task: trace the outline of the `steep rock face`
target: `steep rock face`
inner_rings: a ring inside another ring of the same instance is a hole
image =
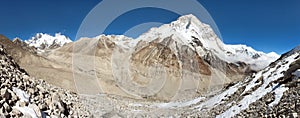
[[[0,96],[0,117],[44,117],[48,116],[53,117],[66,117],[70,116],[79,117],[86,117],[90,115],[89,113],[79,101],[79,97],[75,94],[71,92],[53,86],[48,84],[41,80],[36,80],[28,76],[28,74],[22,69],[19,66],[9,55],[7,55],[6,51],[2,45],[0,45],[0,72],[1,70],[0,77],[1,75],[0,84],[1,93]]]

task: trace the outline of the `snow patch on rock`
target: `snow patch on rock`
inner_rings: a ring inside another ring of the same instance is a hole
[[[293,73],[291,73],[297,77],[300,77],[300,69],[297,70]]]
[[[15,87],[13,87],[13,90],[20,99],[21,101],[25,102],[29,102],[29,100],[30,96],[26,93],[24,93],[26,92],[22,90]]]

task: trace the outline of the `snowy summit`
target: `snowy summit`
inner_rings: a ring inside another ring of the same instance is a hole
[[[64,35],[60,34],[62,33],[57,33],[53,36],[52,36],[48,34],[41,33],[37,33],[35,36],[30,39],[26,40],[25,39],[25,44],[26,43],[30,46],[32,46],[38,49],[38,50],[42,50],[53,49],[60,47],[68,43],[72,42],[72,40]]]
[[[224,44],[222,40],[216,35],[214,31],[210,26],[206,24],[201,22],[196,16],[191,14],[179,17],[178,20],[174,21],[169,24],[163,25],[157,28],[152,28],[147,32],[138,37],[137,40],[145,40],[150,41],[154,39],[160,38],[162,39],[171,36],[181,42],[196,50],[199,55],[203,56],[208,53],[212,53],[217,56],[221,59],[228,62],[233,63],[240,62],[244,62],[250,65],[253,70],[261,70],[280,57],[279,55],[274,52],[271,52],[267,54],[261,51],[257,51],[250,47],[245,45],[234,45]]]

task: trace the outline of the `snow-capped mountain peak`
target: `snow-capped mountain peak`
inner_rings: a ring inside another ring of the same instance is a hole
[[[153,40],[158,38],[163,39],[172,36],[172,38],[196,50],[202,56],[206,53],[200,49],[205,49],[213,51],[214,53],[218,53],[219,55],[223,55],[224,48],[224,44],[218,37],[210,26],[204,23],[203,23],[193,15],[189,14],[184,16],[179,17],[176,21],[171,22],[170,24],[166,24],[161,26],[157,28],[152,28],[147,32],[136,39],[141,40],[143,40],[147,42],[151,42]]]
[[[212,53],[221,59],[229,63],[244,62],[252,66],[252,69],[257,70],[262,69],[272,62],[279,58],[279,55],[273,52],[268,54],[260,51],[257,51],[252,48],[245,45],[230,45],[224,44],[222,40],[217,36],[212,28],[207,24],[201,22],[196,16],[190,14],[183,16],[179,17],[176,21],[171,22],[170,24],[166,24],[156,28],[152,28],[147,32],[136,39],[138,40],[142,40],[146,42],[150,42],[156,39],[163,39],[172,36],[173,39],[186,45],[190,47],[196,51],[200,56],[204,56],[208,53]]]
[[[26,43],[30,46],[32,46],[40,50],[53,49],[60,47],[68,43],[72,42],[72,40],[66,36],[61,34],[62,33],[57,33],[53,36],[52,36],[48,34],[41,33],[37,33],[35,36],[30,39],[26,40],[25,39],[25,44]]]
[[[197,31],[198,30],[200,29],[198,28],[209,27],[209,25],[207,25],[198,20],[197,17],[191,14],[188,15],[182,16],[178,18],[179,19],[175,21],[170,24],[170,26],[171,26],[175,29],[180,30],[184,30],[193,29]]]
[[[19,41],[17,42],[22,41],[23,41],[21,38],[17,37],[13,39],[13,43],[15,41]]]
[[[253,70],[260,70],[267,66],[272,62],[279,58],[280,56],[276,53],[274,52],[266,53],[259,51],[254,50],[253,48],[245,45],[225,45],[226,51],[227,49],[226,56],[227,57],[226,59],[232,62],[236,62],[241,61],[250,64]]]

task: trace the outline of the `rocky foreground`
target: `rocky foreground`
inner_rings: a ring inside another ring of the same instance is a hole
[[[22,69],[19,66],[6,52],[6,51],[1,44],[0,49],[0,78],[1,87],[0,102],[0,117],[48,117],[86,117],[91,115],[80,102],[79,98],[76,94],[48,84],[45,81],[32,78]]]

